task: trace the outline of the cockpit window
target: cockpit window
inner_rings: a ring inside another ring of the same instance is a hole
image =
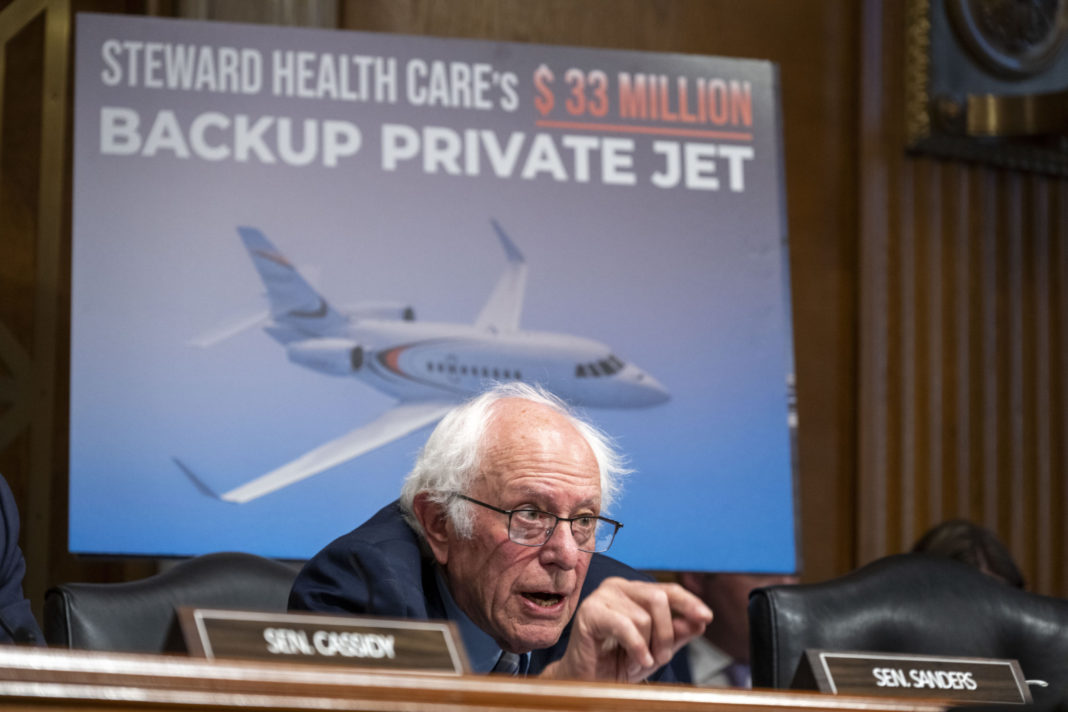
[[[623,369],[626,363],[614,355],[610,355],[604,359],[599,359],[598,361],[581,364],[577,364],[575,373],[576,377],[588,377],[611,376]]]

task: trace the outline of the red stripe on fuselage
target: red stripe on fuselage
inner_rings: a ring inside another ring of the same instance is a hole
[[[399,359],[402,353],[409,348],[409,345],[402,345],[404,346],[395,347],[379,355],[379,361],[388,369],[398,375],[406,377],[408,376],[399,366]]]

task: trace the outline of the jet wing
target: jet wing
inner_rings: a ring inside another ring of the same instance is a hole
[[[447,402],[416,402],[401,404],[387,411],[376,419],[312,450],[298,458],[241,486],[219,495],[222,500],[238,503],[244,503],[314,475],[409,434],[442,418],[456,404]]]
[[[506,269],[499,279],[494,289],[475,322],[475,326],[495,332],[510,332],[518,329],[523,304],[527,272],[527,266],[522,254],[495,220],[490,221],[505,252],[508,262]]]

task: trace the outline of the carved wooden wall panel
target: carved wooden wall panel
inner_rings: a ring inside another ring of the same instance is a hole
[[[948,517],[966,517],[991,528],[1008,544],[1035,591],[1063,595],[1068,591],[1068,578],[1063,565],[1068,533],[1068,472],[1065,449],[1068,291],[1068,181],[968,164],[905,156],[902,75],[906,18],[901,3],[865,3],[861,90],[860,357],[858,563],[906,549],[930,526]]]
[[[4,51],[0,66],[0,230],[0,286],[0,424],[0,466],[15,492],[22,520],[22,546],[32,566],[27,567],[26,587],[32,594],[44,589],[53,544],[65,531],[65,519],[54,520],[53,484],[65,474],[63,408],[60,368],[65,362],[65,331],[69,279],[65,277],[69,207],[66,188],[67,80],[70,12],[65,0],[18,0],[9,4],[0,17],[0,43]]]

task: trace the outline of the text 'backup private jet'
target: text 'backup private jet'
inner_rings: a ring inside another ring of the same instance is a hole
[[[259,230],[248,226],[237,229],[266,289],[270,312],[264,330],[284,348],[290,361],[319,372],[340,377],[354,377],[397,399],[397,404],[372,421],[310,451],[296,459],[225,493],[216,494],[180,460],[175,462],[205,492],[234,503],[247,502],[328,469],[438,421],[451,407],[495,382],[518,380],[539,384],[576,406],[602,408],[639,408],[664,403],[670,396],[658,381],[633,364],[625,363],[603,344],[590,339],[559,333],[524,331],[519,328],[527,271],[524,257],[495,220],[491,222],[508,259],[505,271],[473,324],[418,322],[409,307],[386,304],[363,304],[343,313],[329,304]]]

